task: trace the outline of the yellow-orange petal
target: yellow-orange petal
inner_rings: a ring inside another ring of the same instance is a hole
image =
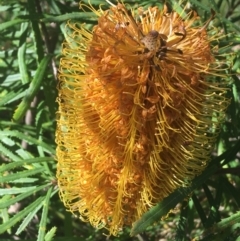
[[[225,98],[226,82],[219,83],[214,80],[215,76],[224,76],[218,63],[212,53],[210,45],[211,39],[208,35],[205,27],[198,25],[198,17],[194,14],[190,14],[184,19],[175,12],[169,13],[166,7],[161,10],[156,7],[146,9],[128,10],[124,4],[119,4],[106,11],[94,10],[99,17],[98,22],[91,33],[81,25],[68,23],[72,31],[63,47],[63,56],[59,70],[58,122],[56,135],[58,167],[57,174],[61,198],[68,209],[73,212],[79,212],[83,218],[98,228],[106,227],[115,236],[123,226],[132,224],[147,210],[179,187],[185,185],[205,168],[208,161],[229,101]]]

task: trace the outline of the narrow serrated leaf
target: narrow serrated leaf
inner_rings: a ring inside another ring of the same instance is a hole
[[[0,225],[0,234],[4,233],[6,230],[10,228],[18,222],[20,221],[27,215],[31,212],[32,212],[36,209],[37,209],[39,205],[43,205],[41,203],[44,199],[46,197],[39,197],[39,198],[24,209],[16,214],[6,222]]]
[[[22,98],[25,96],[25,85],[22,86],[17,89],[18,90],[13,89],[13,90],[8,92],[6,95],[1,97],[0,102],[0,106],[5,106],[3,105],[9,104]]]
[[[41,219],[38,232],[38,237],[37,241],[44,241],[45,233],[46,231],[47,217],[49,205],[49,201],[51,196],[52,188],[52,186],[48,191],[45,199],[43,205],[43,210]]]
[[[29,213],[25,219],[24,219],[22,223],[19,227],[16,233],[17,234],[19,234],[25,229],[29,222],[31,222],[31,221],[40,208],[42,207],[44,203],[42,203],[44,202],[40,203],[38,207],[33,211]],[[50,192],[51,197],[57,193],[58,191],[58,189],[54,190],[51,194]],[[46,196],[42,197],[45,198],[45,197]]]
[[[0,131],[0,138],[1,138],[5,136],[13,136],[25,141],[29,143],[29,144],[33,144],[41,146],[47,151],[52,154],[56,153],[55,152],[55,149],[50,146],[46,143],[30,136],[24,133],[17,131],[7,130],[3,130],[5,131]]]
[[[170,210],[174,208],[179,202],[181,202],[188,196],[198,187],[204,183],[211,175],[217,171],[219,167],[219,163],[224,159],[223,165],[225,165],[231,158],[235,157],[236,153],[238,153],[240,146],[240,140],[235,144],[236,145],[224,153],[220,156],[215,158],[205,170],[203,173],[194,179],[189,187],[182,187],[177,189],[167,197],[163,199],[163,201],[158,204],[147,212],[137,221],[133,224],[133,228],[131,230],[131,236],[137,235],[137,234],[142,232],[150,225],[160,220],[164,216],[168,214]]]
[[[8,222],[9,221],[9,217],[8,210],[5,208],[0,210],[0,215],[2,219],[3,222]],[[11,233],[11,229],[9,229],[11,228],[7,229],[7,231],[10,235]]]
[[[240,223],[240,212],[238,212],[234,214],[227,218],[223,219],[219,222],[215,224],[209,229],[204,232],[204,236],[208,236],[209,234],[216,233],[221,233],[225,231],[223,230],[229,227],[233,227],[235,224]]]
[[[204,227],[206,228],[206,226],[207,218],[202,206],[201,205],[199,200],[198,199],[194,193],[192,196],[192,198],[193,202],[198,214],[198,216],[199,216]]]
[[[47,187],[52,184],[47,184],[37,187],[31,187],[31,189],[30,190],[19,195],[13,198],[6,200],[0,200],[0,209],[2,209],[10,206],[11,205],[24,199]]]
[[[230,183],[228,179],[224,178],[222,180],[222,186],[225,192],[230,194],[234,199],[236,203],[238,206],[239,209],[240,207],[240,199],[239,190]]]
[[[191,0],[191,2],[199,8],[208,12],[212,11],[211,10],[211,8],[208,4],[208,6],[204,4],[197,0]]]
[[[7,195],[7,194],[11,195],[16,194],[23,193],[27,192],[36,188],[36,186],[34,186],[30,187],[16,188],[15,187],[13,188],[0,188],[0,196]]]
[[[46,233],[44,241],[52,241],[54,236],[55,236],[57,229],[56,227],[53,227]]]
[[[6,176],[4,176],[0,177],[0,183],[2,183],[11,181],[24,177],[26,177],[34,175],[38,173],[44,172],[45,168],[43,167],[38,167],[40,168],[36,168],[29,170],[27,170],[19,172],[13,174],[9,174]]]
[[[133,227],[131,231],[131,236],[133,236],[144,231],[147,227],[155,222],[160,220],[163,216],[167,215],[169,211],[175,207],[179,202],[183,201],[183,199],[190,195],[195,188],[199,186],[207,180],[207,178],[211,176],[218,168],[218,166],[212,165],[204,171],[201,175],[194,179],[191,186],[187,187],[183,187],[179,188],[172,193],[161,202],[144,214],[143,215],[140,220],[139,220],[133,224]]]
[[[35,210],[29,213],[23,220],[21,224],[17,230],[16,233],[16,235],[18,235],[23,231],[25,230],[28,225],[32,220],[36,214],[42,207],[42,205],[44,204],[40,203]]]
[[[29,18],[31,22],[33,34],[34,36],[34,41],[36,49],[37,59],[38,63],[39,63],[43,60],[44,56],[44,52],[43,37],[40,28],[39,19],[35,17],[39,15],[39,14],[38,10],[37,10],[35,1],[29,0],[27,1],[27,5],[29,14]]]
[[[74,13],[69,13],[57,16],[47,16],[44,18],[40,20],[43,22],[63,22],[74,19],[77,20],[83,20],[84,22],[95,21],[97,20],[97,16],[94,13],[90,12],[72,12]]]
[[[189,206],[187,201],[185,201],[184,203],[183,201],[181,208],[180,217],[178,222],[176,234],[175,239],[175,241],[184,240],[184,238],[186,235],[186,231],[188,227],[188,223],[192,223],[190,222],[194,220],[189,220],[189,214],[188,216],[189,210],[190,212]]]
[[[17,108],[13,116],[13,120],[16,122],[22,121],[21,120],[26,113],[27,110],[29,109],[30,105],[38,91],[40,87],[47,70],[47,68],[52,56],[50,55],[46,55],[41,61],[39,65],[35,75],[27,91],[25,96],[22,101]]]
[[[15,162],[14,162],[7,164],[2,164],[0,167],[0,173],[6,171],[8,171],[15,168],[24,166],[25,165],[29,165],[34,163],[49,162],[54,161],[54,159],[50,157],[35,157],[37,158],[32,158],[28,159]]]
[[[38,178],[21,178],[11,181],[8,182],[10,183],[33,183],[39,180]]]
[[[25,53],[26,55],[26,41],[27,37],[28,23],[22,23],[21,26],[21,30],[20,45],[18,49],[18,55],[19,71],[21,76],[21,80],[23,84],[25,84],[30,82],[30,79],[26,62]]]
[[[11,151],[0,143],[0,151],[1,155],[3,155],[7,157],[13,161],[16,162],[23,160],[18,156],[16,155]]]
[[[15,19],[7,22],[1,23],[0,24],[0,31],[2,31],[10,27],[15,26],[20,23],[22,23],[28,21],[27,19]]]
[[[211,192],[206,184],[201,185],[203,186],[203,189],[208,200],[210,207],[213,206],[215,206],[214,198]]]

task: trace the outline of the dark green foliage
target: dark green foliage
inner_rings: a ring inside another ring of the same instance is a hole
[[[94,230],[88,223],[84,223],[66,211],[58,196],[58,189],[55,174],[56,170],[55,149],[55,119],[57,108],[56,100],[57,96],[57,70],[61,54],[61,44],[66,34],[64,27],[67,20],[72,19],[86,24],[90,27],[97,21],[96,17],[87,7],[85,12],[80,11],[78,1],[66,0],[0,0],[0,7],[0,155],[0,241],[10,240],[57,241],[99,241],[103,240],[116,241],[128,241],[141,240],[146,241],[169,240],[186,241],[194,240],[235,241],[240,235],[240,155],[240,145],[239,141],[240,131],[240,20],[240,0],[190,0],[188,6],[197,11],[204,23],[211,16],[211,9],[215,11],[216,16],[213,22],[214,26],[225,35],[218,43],[221,54],[231,53],[232,65],[231,73],[233,81],[229,87],[230,105],[209,166],[202,175],[196,177],[191,185],[177,190],[146,214],[135,224],[133,229],[126,228],[118,237],[108,237],[104,235],[105,230]],[[124,1],[131,6],[162,6],[166,2],[171,9],[181,12],[187,2],[174,0],[164,1],[130,1]],[[105,1],[92,0],[91,4],[96,8]],[[166,217],[160,221],[171,209],[175,210]],[[84,0],[83,3],[87,4],[89,0]],[[130,233],[137,235],[131,238]],[[102,8],[107,9],[107,3]]]

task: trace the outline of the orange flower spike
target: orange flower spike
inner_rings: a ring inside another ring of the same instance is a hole
[[[219,83],[212,80],[216,76],[223,76],[220,64],[216,62],[209,45],[213,39],[208,37],[205,26],[199,26],[196,14],[189,13],[185,19],[175,12],[169,13],[166,6],[161,10],[156,7],[145,9],[128,10],[122,2],[106,11],[91,9],[99,18],[98,23],[91,32],[76,24],[67,23],[72,32],[63,46],[63,57],[60,63],[59,75],[58,120],[56,136],[58,165],[57,174],[61,198],[68,209],[74,213],[79,212],[82,219],[88,221],[96,228],[106,227],[112,235],[117,235],[124,225],[130,225],[152,206],[159,202],[180,186],[186,185],[206,167],[229,100],[224,98],[226,82]]]

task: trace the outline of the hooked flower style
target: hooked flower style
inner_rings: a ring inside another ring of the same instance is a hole
[[[184,17],[176,12],[169,12],[165,5],[162,10],[157,7],[129,9],[122,3],[110,6],[109,10],[97,10],[89,6],[98,17],[98,22],[90,32],[83,25],[68,22],[67,26],[71,31],[63,47],[59,71],[58,121],[56,134],[58,167],[57,165],[57,175],[61,198],[68,209],[74,213],[79,212],[82,219],[88,221],[96,228],[106,227],[112,235],[116,235],[125,226],[130,225],[151,207],[166,197],[177,188],[188,184],[194,177],[202,172],[207,164],[229,101],[225,96],[226,90],[226,81],[216,82],[216,75],[225,78],[221,64],[215,59],[210,43],[219,37],[208,35],[206,29],[208,23],[202,26],[196,13],[190,12]]]

